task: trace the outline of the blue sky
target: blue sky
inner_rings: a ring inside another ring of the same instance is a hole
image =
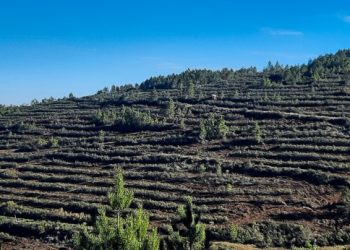
[[[77,96],[92,94],[106,86],[114,84],[137,83],[149,77],[161,74],[178,73],[189,68],[198,68],[219,69],[224,67],[237,68],[244,66],[256,66],[260,69],[266,65],[267,61],[278,61],[283,64],[298,64],[306,62],[320,54],[334,52],[341,48],[350,48],[350,1],[346,0],[309,0],[267,1],[249,0],[217,0],[213,1],[199,0],[179,0],[175,1],[155,0],[142,1],[66,0],[0,0],[0,104],[16,104],[29,103],[33,98],[41,99],[45,97],[63,97],[72,92]]]

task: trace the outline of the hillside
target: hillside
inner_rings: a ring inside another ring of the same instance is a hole
[[[34,100],[30,106],[0,107],[0,233],[1,238],[26,237],[64,244],[81,223],[90,223],[101,204],[107,204],[106,194],[113,186],[114,169],[120,166],[124,169],[127,186],[135,191],[136,202],[140,201],[151,216],[152,224],[158,226],[163,235],[176,216],[176,208],[190,195],[207,226],[211,239],[229,242],[229,228],[233,223],[241,227],[238,242],[263,246],[304,246],[306,241],[317,239],[317,245],[350,244],[349,192],[350,182],[350,50],[342,50],[333,55],[322,56],[304,65],[289,67],[270,63],[261,73],[254,68],[236,70],[224,69],[219,71],[201,70],[189,70],[177,75],[153,77],[138,85],[113,86],[102,90],[91,96],[77,98],[73,96],[57,100],[51,98],[39,102]]]

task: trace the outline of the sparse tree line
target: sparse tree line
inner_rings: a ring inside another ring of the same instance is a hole
[[[277,62],[273,65],[270,61],[261,73],[254,67],[244,68],[237,70],[224,68],[224,69],[215,71],[211,70],[187,70],[180,74],[174,74],[166,76],[151,77],[140,84],[127,84],[120,86],[112,85],[111,89],[106,87],[98,92],[95,96],[84,98],[89,101],[89,99],[102,101],[105,99],[120,97],[122,99],[137,99],[138,91],[150,91],[168,89],[178,89],[182,97],[191,98],[195,96],[200,97],[202,92],[201,86],[205,86],[211,83],[218,82],[223,85],[234,80],[248,76],[256,76],[260,77],[261,86],[268,89],[277,83],[300,83],[306,78],[317,82],[329,75],[343,75],[350,72],[350,50],[340,50],[334,54],[327,54],[310,61],[306,64],[295,66],[282,65]],[[31,102],[32,107],[39,104],[50,104],[60,100],[69,103],[79,101],[71,92],[68,96],[61,99],[50,98],[44,99],[40,102],[35,99]],[[20,112],[21,108],[17,107],[10,107],[0,106],[0,116],[6,114],[16,112]],[[157,99],[156,91],[150,97],[153,99]],[[348,87],[345,86],[344,93],[348,93]]]
[[[156,100],[155,90],[160,89],[179,89],[181,95],[190,98],[194,97],[195,91],[200,90],[200,86],[204,86],[210,83],[217,82],[226,83],[235,79],[249,75],[262,75],[262,86],[266,88],[272,87],[274,83],[291,82],[296,83],[300,82],[305,78],[309,78],[318,81],[328,75],[337,74],[344,74],[350,72],[350,54],[349,50],[339,50],[337,53],[324,55],[310,61],[306,64],[295,66],[282,65],[277,62],[273,65],[270,61],[261,73],[255,67],[243,68],[238,70],[226,69],[214,71],[210,70],[187,70],[180,74],[174,74],[166,76],[151,77],[140,84],[133,85],[129,84],[119,87],[113,85],[111,89],[105,88],[97,93],[99,95],[106,95],[116,93],[125,93],[132,94],[135,89],[154,91],[152,95]]]

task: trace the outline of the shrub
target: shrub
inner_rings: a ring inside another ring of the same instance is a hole
[[[202,164],[195,166],[194,171],[194,172],[198,173],[202,173],[206,172],[207,168],[204,164]]]
[[[188,85],[187,92],[188,97],[191,98],[194,96],[195,89],[195,85],[194,85],[193,81],[190,81]]]
[[[157,121],[152,118],[149,112],[140,111],[133,108],[123,106],[122,110],[118,113],[110,110],[106,111],[98,111],[94,118],[95,123],[98,125],[111,126],[118,130],[128,132],[142,130],[157,124]]]
[[[350,213],[350,189],[348,188],[344,188],[342,191],[341,198],[344,205],[345,209],[347,213]]]
[[[255,139],[257,143],[261,143],[262,141],[263,134],[259,124],[257,121],[255,124],[254,131],[254,133]]]
[[[232,224],[230,227],[230,237],[232,241],[236,241],[238,236],[238,226],[236,224]]]
[[[106,111],[103,111],[99,110],[95,116],[94,119],[95,123],[99,125],[112,125],[115,121],[117,117],[116,113],[110,110]]]
[[[59,140],[57,138],[51,137],[49,141],[48,146],[51,147],[56,148],[54,147],[59,147]]]
[[[222,176],[222,167],[220,162],[218,165],[217,163],[216,169],[216,173],[218,176]]]
[[[199,130],[200,130],[199,133],[199,139],[202,141],[206,139],[207,137],[207,129],[205,124],[203,120],[200,121]]]
[[[192,198],[187,196],[186,205],[184,206],[182,205],[178,207],[178,214],[180,218],[180,222],[184,225],[185,228],[184,233],[181,234],[177,228],[170,228],[171,235],[170,233],[168,244],[175,249],[183,250],[187,249],[196,250],[204,249],[204,245],[206,237],[205,225],[200,222],[201,217],[200,214],[195,214],[193,207]]]
[[[156,123],[154,119],[153,120],[149,112],[145,112],[137,110],[135,110],[132,108],[128,108],[123,107],[121,111],[120,115],[118,115],[113,125],[119,129],[128,131],[139,130],[146,128],[146,127],[154,125]]]
[[[266,88],[268,88],[272,86],[272,82],[270,78],[264,77],[263,80],[263,86]]]
[[[209,119],[202,120],[200,121],[199,132],[199,139],[202,140],[222,139],[226,137],[227,133],[229,132],[229,128],[226,124],[224,119],[222,116],[218,117],[215,117],[214,114],[210,114],[208,118]]]
[[[171,119],[173,119],[175,115],[175,104],[173,100],[174,99],[170,99],[167,105],[167,111],[166,109],[167,116]]]

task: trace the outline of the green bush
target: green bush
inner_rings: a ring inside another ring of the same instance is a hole
[[[262,143],[263,139],[263,135],[262,131],[258,122],[256,122],[255,125],[254,129],[254,133],[255,139],[257,143]]]
[[[111,110],[103,111],[98,111],[94,118],[95,123],[98,125],[110,126],[120,131],[128,132],[141,130],[149,128],[158,123],[156,120],[151,117],[150,113],[132,108],[123,106],[120,112],[116,112]]]
[[[344,188],[342,191],[341,197],[342,199],[343,205],[344,203],[344,207],[346,211],[346,212],[350,214],[350,189],[348,188]]]
[[[200,222],[201,217],[200,214],[195,214],[193,207],[192,198],[187,197],[186,204],[185,206],[182,205],[178,207],[178,214],[180,218],[180,222],[184,225],[185,229],[182,234],[177,228],[170,228],[170,234],[168,242],[168,245],[170,245],[171,249],[188,250],[186,249],[194,250],[198,250],[206,248],[204,244],[206,238],[205,225]]]
[[[199,127],[199,139],[202,140],[206,140],[221,139],[225,138],[228,132],[229,132],[229,128],[226,124],[225,120],[222,116],[218,117],[215,117],[214,114],[210,114],[208,118],[206,119],[201,119]]]
[[[236,241],[238,236],[238,226],[236,224],[232,224],[230,227],[230,237],[232,241]]]
[[[175,115],[175,104],[173,100],[174,99],[170,99],[167,105],[166,113],[168,117],[168,118],[173,119]]]

